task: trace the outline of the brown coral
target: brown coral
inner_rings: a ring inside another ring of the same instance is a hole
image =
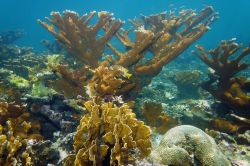
[[[163,111],[162,105],[158,103],[150,102],[145,102],[142,109],[142,114],[144,117],[146,122],[150,127],[155,128],[155,131],[161,134],[165,134],[169,129],[178,125],[178,120],[175,119],[169,116],[165,113]]]
[[[52,33],[67,49],[72,55],[82,62],[94,69],[93,79],[91,77],[87,83],[93,89],[97,89],[96,94],[101,96],[110,94],[119,95],[125,95],[129,97],[135,94],[144,86],[149,84],[154,76],[160,72],[164,66],[178,56],[190,46],[194,42],[198,39],[209,29],[208,26],[216,19],[216,14],[211,7],[207,7],[198,15],[192,10],[183,10],[177,16],[172,13],[146,17],[142,17],[142,22],[138,18],[134,21],[130,21],[134,28],[127,30],[120,28],[123,23],[119,20],[117,21],[113,19],[110,13],[104,12],[99,12],[99,19],[96,24],[92,26],[88,24],[96,12],[91,12],[88,17],[85,15],[80,18],[78,14],[66,10],[63,15],[53,12],[51,19],[47,19],[52,25],[49,25],[44,22],[38,21],[42,25]],[[127,51],[123,52],[118,51],[109,41],[115,34]],[[114,55],[108,56],[104,56],[104,49],[106,45],[112,51]],[[102,28],[104,31],[105,35],[96,40],[97,32]],[[135,35],[135,41],[131,39],[129,34],[132,30]],[[120,71],[125,69],[130,76],[129,78],[122,75],[125,73]],[[153,55],[150,59],[145,57],[149,54]],[[100,59],[105,59],[103,63],[99,63]],[[57,27],[58,31],[54,29],[53,25]]]
[[[109,163],[111,165],[125,165],[129,164],[134,163],[136,157],[143,158],[150,154],[151,148],[150,136],[151,132],[149,127],[145,126],[143,122],[136,119],[135,115],[129,107],[125,104],[120,107],[118,107],[111,103],[103,103],[99,105],[92,101],[85,102],[85,106],[88,112],[82,119],[77,129],[77,132],[74,138],[74,148],[77,153],[75,157],[71,156],[67,158],[65,164],[68,165],[74,163],[74,165],[104,165]]]
[[[133,42],[130,40],[128,35],[129,31],[123,30],[116,35],[121,42],[126,46],[128,52],[122,53],[117,50],[109,43],[108,46],[119,59],[114,63],[125,67],[130,68],[134,76],[141,77],[146,76],[150,79],[154,76],[158,74],[161,70],[163,66],[171,61],[179,55],[185,50],[195,41],[199,38],[208,30],[208,26],[212,18],[215,18],[215,13],[211,7],[207,7],[199,14],[201,15],[195,16],[194,10],[184,10],[179,13],[179,16],[175,16],[172,12],[170,15],[166,15],[160,14],[147,17],[143,16],[142,21],[136,18],[135,21],[131,21],[136,28],[135,33],[135,41]],[[148,52],[152,54],[152,58],[146,59],[145,56]]]
[[[243,49],[239,55],[235,55],[242,47],[236,43],[232,40],[222,41],[218,47],[214,49],[209,51],[210,57],[202,46],[196,46],[199,51],[193,53],[198,56],[204,63],[215,71],[210,76],[210,80],[203,82],[202,87],[209,92],[215,97],[222,102],[230,106],[230,107],[246,111],[242,114],[247,114],[246,110],[249,110],[250,106],[250,98],[249,94],[250,90],[249,85],[249,80],[243,77],[235,77],[236,74],[245,69],[250,65],[246,63],[241,63],[241,60],[245,57],[250,54],[250,47]]]
[[[123,23],[119,20],[114,20],[111,13],[105,12],[98,12],[98,20],[96,24],[92,26],[88,25],[89,23],[96,13],[95,11],[91,12],[87,17],[87,14],[80,16],[76,13],[68,10],[61,15],[57,12],[52,12],[51,14],[52,18],[46,18],[52,25],[48,25],[48,24],[39,20],[37,21],[55,36],[58,41],[63,44],[63,45],[68,51],[70,53],[79,60],[93,68],[98,67],[98,61],[101,57],[104,51],[106,44],[119,29]],[[101,29],[107,22],[110,22],[110,26],[105,34],[101,37],[97,38],[97,34]],[[54,25],[59,30],[57,31],[55,30]]]
[[[93,76],[88,82],[87,88],[90,96],[94,96],[113,95],[123,95],[133,90],[136,86],[136,85],[131,79],[132,74],[129,73],[127,69],[121,66],[117,65],[110,66],[104,63],[98,67],[94,72]]]
[[[59,78],[56,80],[51,80],[49,81],[49,85],[58,92],[62,93],[66,97],[75,97],[80,94],[82,95],[86,94],[86,92],[85,88],[88,76],[89,73],[90,75],[90,72],[88,68],[82,67],[81,69],[75,70],[71,70],[68,66],[64,65],[55,65],[57,66],[53,66],[53,70]]]

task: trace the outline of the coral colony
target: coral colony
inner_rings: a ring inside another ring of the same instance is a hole
[[[226,166],[237,163],[249,161],[250,156],[244,145],[249,145],[250,135],[250,82],[247,73],[240,75],[250,64],[243,60],[250,54],[250,47],[243,48],[233,40],[222,41],[217,48],[207,51],[200,45],[196,46],[197,50],[192,52],[211,69],[207,79],[203,70],[192,68],[186,71],[180,70],[168,74],[165,66],[172,62],[178,57],[205,34],[219,15],[209,5],[199,12],[189,9],[182,10],[178,13],[166,12],[148,16],[142,16],[126,22],[114,18],[112,13],[104,11],[98,12],[94,11],[83,15],[67,10],[62,13],[54,12],[44,21],[37,21],[57,39],[54,43],[47,40],[42,41],[49,52],[36,53],[30,48],[16,46],[12,44],[24,33],[16,30],[0,34],[0,153],[0,165],[7,166],[31,166],[58,165],[72,166],[141,165],[182,165]],[[126,30],[124,24],[130,24],[130,28]]]

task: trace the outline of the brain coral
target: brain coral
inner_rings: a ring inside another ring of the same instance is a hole
[[[183,125],[181,126],[175,127],[170,130],[166,133],[158,146],[152,151],[151,155],[151,159],[155,162],[166,165],[185,166],[192,165],[193,161],[199,165],[206,166],[229,166],[230,164],[229,160],[225,157],[219,149],[212,137],[211,137],[201,130],[193,126],[187,125]]]

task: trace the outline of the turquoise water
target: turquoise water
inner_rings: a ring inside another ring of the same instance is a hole
[[[36,23],[36,19],[42,19],[47,16],[49,16],[50,11],[62,11],[66,9],[77,11],[82,14],[93,10],[100,11],[104,10],[114,13],[116,18],[124,20],[138,16],[141,14],[147,15],[164,11],[182,8],[190,8],[199,10],[200,9],[207,5],[212,5],[216,11],[220,13],[220,19],[212,26],[212,30],[205,35],[199,42],[204,43],[209,47],[214,47],[221,39],[229,39],[235,37],[241,42],[248,44],[250,37],[249,29],[250,25],[250,17],[249,19],[250,12],[249,8],[250,4],[250,0],[187,0],[135,0],[137,1],[129,0],[122,0],[118,1],[114,0],[109,0],[105,1],[99,0],[55,0],[27,0],[23,1],[17,0],[2,1],[0,7],[0,31],[6,31],[10,29],[22,29],[26,32],[26,36],[20,40],[20,44],[33,46],[37,49],[42,49],[39,40],[51,38],[52,39],[50,35]]]

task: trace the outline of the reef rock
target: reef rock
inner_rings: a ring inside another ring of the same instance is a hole
[[[183,166],[196,165],[196,164],[204,166],[229,166],[230,162],[229,161],[220,150],[214,140],[214,139],[198,128],[188,125],[183,125],[181,126],[175,127],[170,130],[166,133],[158,146],[152,151],[151,155],[151,159],[155,162],[161,164],[168,165]]]

